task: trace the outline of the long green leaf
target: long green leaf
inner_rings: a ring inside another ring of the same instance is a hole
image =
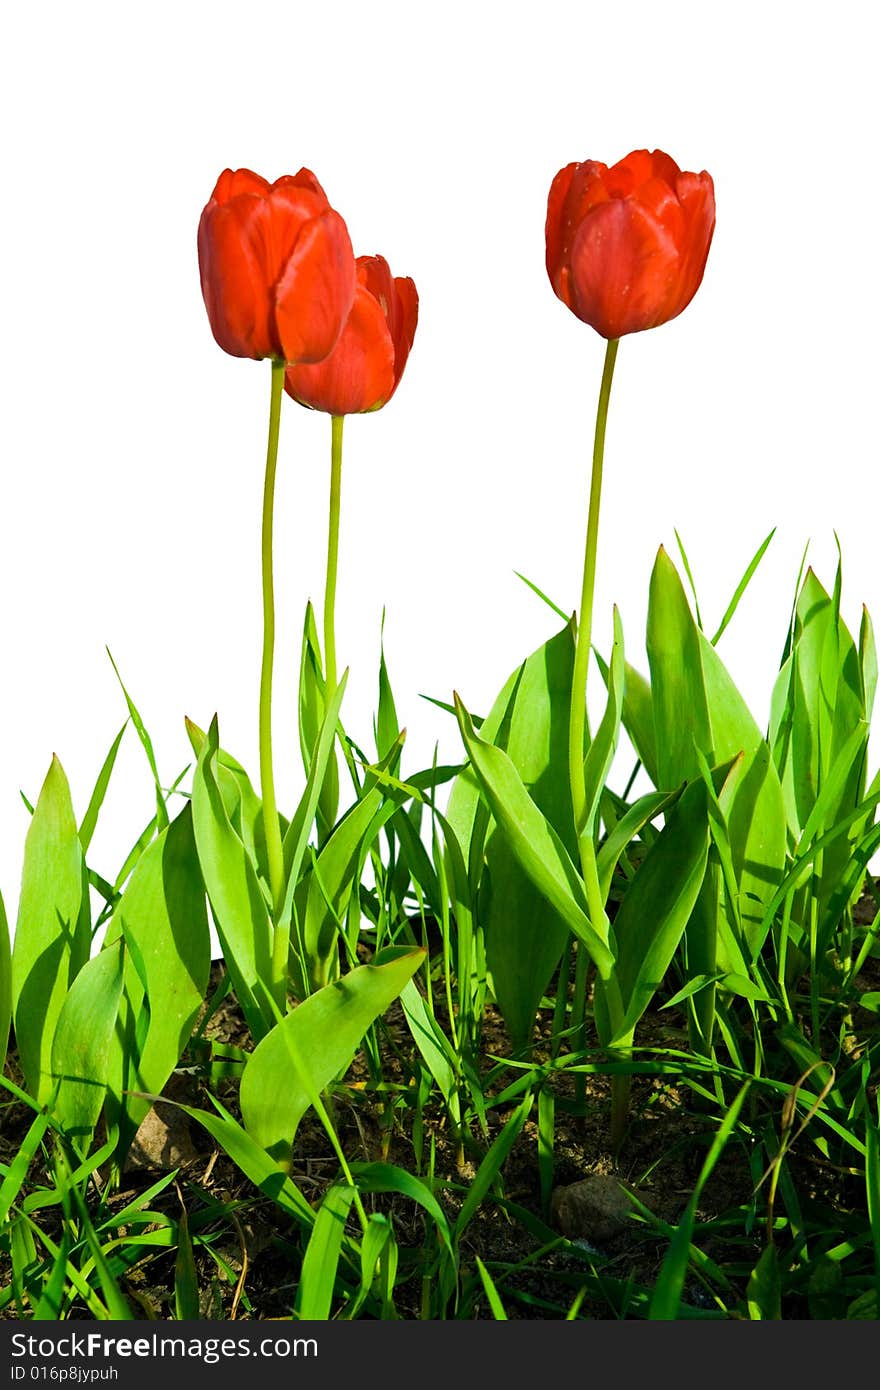
[[[613,923],[617,952],[615,976],[624,1012],[623,1021],[613,1028],[600,979],[596,993],[596,1018],[603,1044],[607,1045],[626,1040],[656,993],[671,962],[695,904],[705,873],[709,844],[707,794],[701,780],[690,785],[673,808],[664,827],[629,886]]]
[[[88,851],[115,764],[120,744],[128,724],[127,719],[113,741],[100,771],[88,806],[79,829],[80,841],[85,855]]]
[[[151,739],[138,710],[134,704],[124,684],[114,659],[108,647],[106,650],[123,693],[132,722],[145,752],[154,783],[157,811],[157,825],[160,831],[168,824],[168,816],[164,794],[158,772],[157,764]]]
[[[108,927],[106,942],[124,938],[141,967],[132,961],[126,971],[125,993],[114,1051],[115,1093],[114,1119],[120,1128],[121,1157],[149,1107],[149,1101],[124,1092],[160,1093],[184,1051],[209,982],[211,956],[204,887],[196,853],[191,808],[189,804],[146,850],[136,867]],[[138,1033],[144,1036],[137,1046]]]
[[[700,775],[702,758],[712,766],[725,764],[743,754],[742,770],[729,789],[725,812],[737,886],[735,909],[753,952],[760,950],[763,910],[780,881],[785,857],[786,824],[782,791],[766,742],[716,651],[697,627],[675,568],[661,549],[652,574],[648,624],[648,640],[659,765],[663,785],[672,786]],[[725,970],[737,969],[738,962],[723,960]]]
[[[764,539],[753,556],[736,588],[731,600],[716,631],[711,639],[712,646],[716,646],[733,617],[744,593],[775,534],[775,526]]]
[[[72,985],[58,1017],[51,1052],[53,1074],[59,1084],[52,1112],[81,1151],[85,1152],[90,1142],[104,1102],[110,1074],[112,1044],[123,984],[124,962],[122,942],[103,950],[84,965]]]
[[[558,964],[569,936],[566,923],[525,872],[504,832],[488,825],[478,915],[484,931],[487,964],[492,980],[493,990],[517,1050],[529,1042],[539,1003]],[[568,729],[575,646],[573,627],[569,624],[529,656],[520,667],[494,741],[506,753],[532,800],[571,854],[576,850],[568,771]],[[491,730],[503,692],[486,723]],[[485,725],[479,737],[486,738]]]
[[[0,894],[0,1073],[2,1073],[6,1058],[12,1013],[11,949],[11,945],[7,919],[2,894]]]
[[[257,1143],[282,1161],[287,1159],[299,1123],[309,1106],[312,1095],[323,1091],[335,1077],[349,1065],[367,1029],[392,1002],[424,960],[423,949],[392,948],[376,957],[375,963],[358,967],[310,996],[272,1029],[249,1057],[242,1076],[239,1101],[247,1131]]]
[[[179,1107],[206,1130],[250,1181],[302,1228],[310,1230],[314,1222],[314,1213],[308,1202],[292,1180],[280,1169],[274,1160],[221,1105],[213,1096],[212,1101],[218,1113],[184,1105]]]
[[[54,756],[28,829],[16,930],[12,951],[11,974],[15,1032],[20,1061],[30,1091],[41,1104],[46,1103],[53,1089],[51,1052],[56,1023],[71,984],[89,957],[91,942],[88,915],[88,896],[84,886],[84,862],[67,780],[59,761]]]
[[[457,700],[457,711],[463,738],[473,767],[496,821],[526,874],[586,948],[601,972],[608,973],[614,965],[613,956],[604,935],[604,923],[597,929],[590,921],[582,882],[563,843],[529,795],[510,758],[477,735],[465,708]]]
[[[584,770],[586,797],[586,806],[583,829],[589,835],[595,835],[595,824],[600,802],[617,747],[624,701],[625,679],[625,667],[622,626],[616,605],[613,613],[614,635],[609,673],[606,709],[586,756]]]
[[[334,1294],[336,1276],[345,1230],[345,1226],[356,1191],[354,1187],[344,1184],[335,1184],[327,1192],[318,1211],[303,1261],[295,1306],[297,1319],[325,1321],[329,1318]]]
[[[269,908],[250,855],[230,822],[218,781],[217,766],[219,744],[216,716],[199,754],[192,790],[193,827],[201,870],[212,907],[225,960],[234,981],[237,996],[253,1035],[258,1039],[267,1033],[275,1018],[270,991],[273,929]]]

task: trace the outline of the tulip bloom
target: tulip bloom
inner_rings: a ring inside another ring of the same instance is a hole
[[[356,279],[354,257],[343,217],[331,208],[321,185],[307,168],[271,183],[251,170],[223,171],[199,221],[198,253],[202,292],[214,338],[223,349],[234,356],[290,362],[319,362],[333,349],[351,309]]]
[[[337,416],[373,411],[386,404],[399,384],[413,342],[418,316],[418,294],[411,278],[393,278],[387,262],[381,256],[365,257],[357,259],[357,286],[350,314],[333,351],[322,362],[312,365],[297,365],[287,368],[285,386],[289,394],[301,404]]]
[[[569,164],[556,175],[550,188],[546,224],[546,266],[555,294],[580,318],[608,340],[661,325],[681,313],[694,296],[702,280],[715,225],[714,187],[709,173],[683,173],[667,154],[642,150],[633,152],[610,168],[596,161]]]

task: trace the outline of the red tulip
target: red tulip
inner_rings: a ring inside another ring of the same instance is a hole
[[[288,362],[318,362],[333,349],[351,308],[355,289],[355,264],[347,228],[341,216],[331,208],[320,184],[307,168],[271,183],[248,169],[223,171],[198,225],[198,252],[202,291],[214,337],[224,350],[238,357],[271,358]]]
[[[393,278],[387,262],[380,256],[357,258],[357,287],[349,318],[332,353],[316,365],[294,365],[286,371],[286,389],[300,404],[338,416],[375,410],[387,403],[399,384],[413,341],[418,317],[418,294],[411,278]]]
[[[714,186],[709,173],[683,173],[665,152],[635,151],[610,168],[598,162],[571,163],[557,174],[550,189],[546,226],[546,267],[556,295],[580,318],[608,340],[663,324],[685,310],[701,283],[715,224]]]

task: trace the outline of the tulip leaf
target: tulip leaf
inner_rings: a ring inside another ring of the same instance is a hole
[[[104,1102],[110,1073],[111,1053],[124,976],[124,949],[122,941],[103,950],[84,965],[71,985],[58,1017],[51,1048],[53,1078],[59,1086],[52,1107],[54,1115],[81,1152],[87,1151]]]
[[[218,730],[215,716],[200,751],[193,781],[192,798],[193,827],[201,871],[210,901],[224,957],[250,1030],[257,1039],[263,1036],[273,1024],[275,1017],[270,990],[273,934],[271,914],[250,853],[230,821],[218,778]]]
[[[346,669],[330,703],[316,738],[308,771],[306,787],[285,834],[283,844],[285,874],[288,880],[287,894],[283,912],[283,918],[289,917],[292,909],[293,893],[299,881],[303,859],[317,810],[320,792],[335,745],[337,720],[348,677]]]
[[[647,635],[658,754],[662,785],[671,786],[701,775],[702,758],[711,766],[723,765],[743,754],[743,766],[730,791],[725,813],[737,887],[736,910],[753,955],[761,948],[764,910],[780,882],[785,858],[786,828],[782,790],[765,740],[713,646],[697,628],[675,567],[661,548],[652,574]],[[723,961],[724,969],[737,970],[739,962]]]
[[[609,832],[597,854],[597,867],[602,901],[606,903],[610,893],[614,871],[623,852],[633,839],[651,822],[674,805],[681,793],[682,788],[670,793],[656,792],[646,794],[632,805]]]
[[[399,722],[392,689],[388,673],[383,642],[385,614],[383,609],[380,640],[379,692],[378,699],[378,707],[374,730],[377,756],[381,761],[398,739],[400,732]]]
[[[475,895],[483,868],[483,855],[486,834],[489,828],[488,818],[478,779],[471,765],[467,763],[455,779],[448,802],[446,817],[467,864],[470,881]],[[524,669],[520,666],[506,681],[487,716],[478,723],[472,716],[471,721],[483,739],[501,748],[506,748],[510,706]],[[445,706],[453,713],[457,712],[454,706]]]
[[[150,1106],[149,1100],[126,1092],[160,1093],[185,1049],[209,982],[211,956],[204,887],[196,851],[191,808],[189,804],[143,853],[107,928],[106,943],[124,939],[131,957],[127,965],[114,1062],[117,1077],[110,1113],[123,1106],[116,1120],[120,1130],[120,1158]]]
[[[243,765],[222,748],[217,747],[216,776],[228,818],[235,832],[244,845],[260,880],[268,903],[270,902],[268,856],[262,812],[262,804]],[[185,719],[186,730],[197,759],[200,754],[207,736],[193,721]],[[282,832],[286,829],[284,819],[280,817]]]
[[[484,931],[487,963],[496,997],[516,1048],[527,1044],[541,997],[560,960],[569,929],[551,902],[527,874],[506,836],[493,826],[481,797],[480,781],[472,768],[467,768],[457,777],[446,814],[460,844],[467,849],[472,894],[479,904],[478,919]],[[531,799],[572,853],[575,843],[568,771],[568,727],[574,657],[574,628],[569,621],[562,630],[533,653],[510,675],[480,730],[480,739],[506,752]]]
[[[400,1001],[414,1042],[432,1077],[449,1107],[452,1120],[458,1124],[460,1117],[460,1107],[456,1092],[460,1063],[450,1042],[429,1011],[413,979],[409,979],[400,995]]]
[[[181,1110],[204,1128],[250,1181],[304,1230],[310,1230],[314,1223],[314,1212],[292,1179],[284,1174],[272,1158],[221,1105],[215,1098],[211,1098],[217,1114],[205,1109],[180,1105]]]
[[[313,608],[310,601],[306,608],[303,631],[300,670],[298,708],[300,746],[306,775],[310,773],[319,735],[327,710],[331,692],[327,692],[319,637]],[[327,838],[336,820],[339,800],[339,774],[337,761],[332,748],[319,789],[318,816],[319,837],[322,841]]]
[[[811,836],[839,822],[860,803],[864,793],[865,773],[864,740],[853,739],[854,730],[867,729],[876,667],[870,624],[863,619],[858,648],[839,614],[841,576],[838,569],[833,595],[829,595],[811,570],[807,572],[797,598],[788,655],[777,680],[772,696],[769,741],[781,782],[790,837],[801,843],[809,825]],[[822,914],[845,873],[854,840],[862,833],[865,821],[853,826],[852,837],[842,837],[824,852],[817,896]],[[861,879],[852,886],[855,896],[859,890]]]
[[[91,944],[84,862],[67,780],[59,761],[53,757],[27,832],[19,907],[11,961],[11,976],[15,1034],[20,1062],[31,1094],[41,1105],[46,1103],[53,1089],[51,1051],[56,1023],[70,987],[89,957]]]
[[[489,825],[486,843],[479,916],[484,932],[487,964],[496,998],[516,1049],[527,1045],[541,998],[560,959],[569,935],[566,923],[524,870],[506,835]],[[570,851],[574,851],[573,817],[568,772],[568,729],[575,646],[573,626],[569,624],[525,660],[517,675],[498,735],[531,800]]]
[[[282,1163],[288,1158],[299,1123],[313,1101],[351,1061],[367,1029],[386,1010],[425,959],[423,949],[391,948],[378,954],[370,965],[360,966],[312,994],[284,1018],[260,1042],[246,1064],[241,1080],[240,1101],[245,1128],[255,1141]]]
[[[859,662],[862,675],[862,706],[865,718],[870,724],[878,678],[878,662],[872,622],[867,608],[863,608],[859,636]]]
[[[0,1073],[2,1073],[6,1058],[12,1013],[11,952],[11,945],[7,919],[2,894],[0,894]]]
[[[301,995],[325,985],[338,975],[340,937],[344,934],[350,907],[355,915],[351,934],[355,939],[360,918],[358,890],[362,868],[370,846],[381,828],[395,813],[397,803],[392,795],[386,798],[378,782],[389,766],[397,762],[405,735],[401,733],[378,769],[366,771],[360,799],[340,820],[314,859],[311,871],[301,878],[294,888],[291,935],[294,954],[294,971],[299,965],[299,976],[295,981],[295,992]]]
[[[608,695],[605,712],[586,754],[584,770],[586,795],[586,806],[583,831],[594,837],[599,806],[617,746],[623,708],[625,679],[625,668],[622,627],[618,611],[615,605],[613,618],[614,634],[608,684]]]
[[[689,785],[670,812],[665,825],[629,885],[613,923],[617,954],[615,976],[623,1010],[622,1022],[613,1029],[601,979],[596,982],[596,1021],[603,1046],[625,1041],[652,1000],[672,960],[698,898],[705,873],[709,847],[707,792],[701,779]]]
[[[601,972],[611,971],[614,961],[602,924],[598,930],[590,922],[583,883],[560,837],[529,795],[512,761],[505,752],[484,741],[475,731],[465,708],[458,701],[458,716],[463,738],[475,773],[500,831],[507,839],[513,852],[528,878],[586,948]]]

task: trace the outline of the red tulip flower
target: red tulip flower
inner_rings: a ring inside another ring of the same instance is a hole
[[[595,161],[569,164],[556,175],[549,193],[546,227],[546,265],[555,294],[580,318],[608,340],[661,325],[684,311],[701,283],[715,225],[714,187],[709,173],[684,173],[665,152],[635,151],[610,168]]]
[[[350,314],[333,351],[322,361],[313,365],[298,364],[287,368],[285,388],[300,404],[338,416],[372,411],[386,404],[399,384],[413,342],[418,316],[418,295],[413,280],[407,277],[393,278],[388,264],[382,256],[364,257],[357,259],[357,286]]]
[[[198,252],[202,292],[214,337],[223,349],[234,356],[290,362],[319,362],[333,349],[351,308],[355,290],[355,263],[347,228],[341,216],[331,208],[321,185],[307,168],[271,183],[248,169],[223,171],[198,224]]]

